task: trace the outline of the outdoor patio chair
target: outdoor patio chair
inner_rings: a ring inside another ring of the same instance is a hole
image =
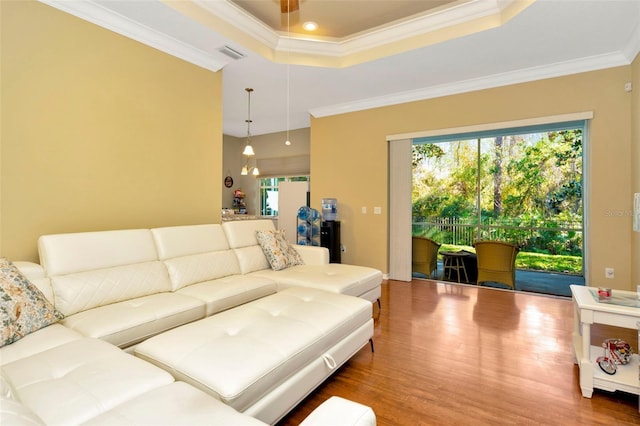
[[[494,282],[504,284],[515,290],[515,260],[519,250],[518,246],[502,241],[495,241],[483,240],[474,242],[477,257],[478,271],[477,283],[480,285],[484,282]]]
[[[437,271],[437,255],[441,244],[438,243],[426,237],[412,236],[412,271],[426,275],[428,277],[432,277],[434,271]]]

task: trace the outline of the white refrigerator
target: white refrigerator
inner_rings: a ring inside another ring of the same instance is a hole
[[[287,239],[290,243],[297,244],[296,232],[297,226],[297,214],[299,207],[306,206],[307,200],[307,194],[309,190],[309,182],[280,182],[278,189],[278,229],[284,230]]]

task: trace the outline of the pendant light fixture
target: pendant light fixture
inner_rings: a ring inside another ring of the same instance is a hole
[[[247,132],[246,143],[242,154],[246,157],[245,163],[241,170],[241,175],[248,175],[251,169],[252,175],[257,176],[259,175],[259,171],[257,167],[249,167],[249,161],[251,157],[255,155],[254,149],[251,144],[251,129],[250,129],[252,121],[251,118],[251,94],[254,90],[251,88],[247,88],[245,89],[248,94],[248,109],[247,118],[245,121],[247,124]]]

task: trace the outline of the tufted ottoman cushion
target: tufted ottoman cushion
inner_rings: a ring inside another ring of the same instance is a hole
[[[364,299],[307,288],[295,287],[263,298],[150,338],[136,347],[136,355],[157,365],[173,374],[178,379],[194,385],[240,411],[246,412],[268,423],[272,423],[288,411],[340,365],[366,344],[373,334],[372,305]],[[275,395],[273,403],[289,400],[282,412],[273,412],[272,402],[259,401],[268,394]],[[300,371],[308,372],[311,365],[315,369],[305,377]],[[319,381],[317,368],[322,370]],[[279,385],[286,389],[278,390]]]
[[[371,408],[367,406],[336,396],[332,396],[318,407],[307,417],[300,423],[300,426],[330,426],[341,425],[364,426],[376,426],[376,420],[375,414]]]
[[[65,343],[13,361],[2,365],[2,377],[10,387],[11,391],[15,398],[27,407],[46,424],[65,425],[81,424],[149,391],[173,383],[173,378],[166,372],[126,353],[114,346],[98,339],[80,338]]]

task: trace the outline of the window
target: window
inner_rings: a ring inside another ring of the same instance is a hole
[[[520,128],[513,128],[473,134],[462,134],[414,139],[413,156],[414,183],[412,195],[414,234],[428,236],[444,243],[459,246],[471,246],[476,239],[497,239],[517,243],[523,251],[564,257],[554,271],[582,273],[583,208],[582,151],[585,121]],[[535,264],[531,269],[546,269],[549,265]]]
[[[310,180],[309,176],[290,176],[286,177],[276,177],[260,178],[260,211],[262,216],[278,216],[278,186],[280,182],[293,182],[308,181]]]

